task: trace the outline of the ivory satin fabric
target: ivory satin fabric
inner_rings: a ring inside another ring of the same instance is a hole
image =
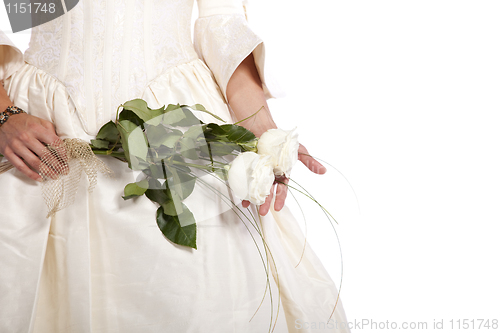
[[[260,220],[254,207],[237,215],[226,202],[207,187],[198,186],[186,203],[194,213],[198,224],[198,251],[174,245],[163,237],[155,222],[156,206],[145,197],[124,201],[121,197],[125,185],[136,180],[136,176],[124,163],[112,158],[102,159],[114,172],[114,178],[99,177],[97,187],[89,195],[86,180],[82,180],[75,203],[49,219],[39,183],[32,181],[14,169],[0,176],[0,309],[0,332],[68,333],[221,332],[267,332],[272,328],[277,332],[345,332],[346,319],[340,301],[330,323],[326,325],[337,299],[337,289],[320,262],[308,246],[301,260],[304,239],[297,222],[286,208],[279,213],[272,211]],[[272,94],[265,83],[263,42],[248,28],[241,2],[236,0],[198,0],[200,16],[195,25],[194,44],[191,40],[190,23],[193,2],[188,0],[83,0],[72,10],[58,19],[33,29],[30,47],[24,55],[0,32],[0,78],[14,103],[29,113],[54,122],[59,136],[91,140],[101,125],[114,118],[118,105],[133,98],[144,98],[152,108],[170,104],[201,104],[227,121],[232,119],[225,101],[225,90],[230,77],[240,62],[252,51],[268,97]],[[259,235],[246,217],[253,216],[274,260],[267,256]],[[237,202],[222,184],[205,176],[206,181]],[[206,123],[215,121],[205,114],[198,114]],[[273,301],[266,286],[268,276]]]

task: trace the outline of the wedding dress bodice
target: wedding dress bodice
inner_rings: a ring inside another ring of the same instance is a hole
[[[190,23],[193,0],[164,1],[160,0],[83,0],[73,9],[66,14],[46,24],[33,28],[30,46],[25,55],[25,61],[45,71],[62,82],[66,87],[79,111],[86,115],[87,126],[92,123],[102,123],[110,118],[118,106],[125,101],[126,96],[139,96],[149,81],[170,67],[193,60],[197,57],[191,41]]]
[[[64,85],[88,133],[93,135],[101,125],[114,117],[117,107],[128,99],[140,97],[147,85],[173,67],[201,58],[207,63],[214,73],[223,93],[229,77],[243,58],[258,47],[262,41],[248,29],[241,0],[198,0],[200,17],[196,23],[194,45],[191,36],[191,19],[194,0],[83,0],[73,9],[56,19],[33,29],[29,48],[23,57],[26,62],[44,71]],[[263,65],[263,60],[257,63],[259,70]]]

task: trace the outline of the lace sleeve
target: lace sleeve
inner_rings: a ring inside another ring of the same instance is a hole
[[[205,62],[212,72],[225,97],[228,82],[238,65],[252,52],[255,60],[256,66],[263,84],[263,88],[267,98],[273,97],[266,84],[266,79],[264,73],[264,63],[265,55],[263,42],[250,28],[246,20],[244,7],[241,0],[198,0],[199,16],[195,24],[194,37],[194,43],[196,51],[201,59]]]
[[[23,63],[23,55],[21,51],[17,48],[7,36],[4,32],[0,31],[0,81],[6,79],[12,75]]]

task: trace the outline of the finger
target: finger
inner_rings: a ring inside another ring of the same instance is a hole
[[[309,154],[306,148],[302,145],[300,145],[298,158],[308,169],[314,173],[318,174],[322,174],[326,173],[327,169],[319,162],[311,156]]]
[[[45,143],[61,141],[56,134],[53,124],[45,120],[26,114],[15,115],[6,125],[5,130],[2,135],[5,145],[2,150],[10,152],[10,159],[16,161],[16,165],[26,174],[33,178],[39,179],[40,175],[35,176],[32,171],[39,172],[41,168],[45,175],[52,178],[57,178],[60,173],[67,173],[68,169],[65,151],[60,152],[58,151],[54,154],[45,147]],[[44,153],[51,158],[49,163],[43,163],[40,160]],[[55,154],[55,158],[51,157]]]
[[[304,155],[300,155],[299,159],[308,169],[314,173],[319,174],[325,174],[327,170],[322,164],[315,159],[309,156]]]
[[[40,175],[45,178],[58,179],[61,174],[62,174],[62,170],[58,169],[54,164],[53,161],[48,161],[44,159],[40,164],[39,171]]]
[[[247,200],[243,200],[242,203],[242,207],[244,208],[248,208],[250,205],[250,201]]]
[[[59,139],[52,143],[51,145],[47,146],[43,144],[37,139],[33,139],[26,143],[27,147],[37,155],[41,161],[39,168],[43,175],[49,177],[53,179],[57,179],[60,175],[64,175],[69,174],[68,159],[64,145],[63,141]]]
[[[273,185],[271,189],[270,193],[266,198],[265,202],[259,208],[259,214],[262,216],[266,216],[269,211],[273,197],[275,189],[275,185]]]
[[[51,162],[47,163],[55,170],[57,174],[68,174],[69,170],[67,162],[68,162],[68,156],[65,147],[64,142],[61,138],[57,136],[54,125],[50,121],[41,120],[41,124],[43,129],[42,131],[38,132],[37,139],[42,142],[45,143],[43,151],[39,156]]]
[[[64,142],[56,133],[54,125],[50,122],[43,119],[37,118],[38,122],[29,126],[34,134],[33,137],[41,143],[41,146],[35,147],[29,147],[34,150],[40,157],[42,154],[42,149],[45,150],[46,145],[50,145],[51,149],[51,152],[58,156],[59,159],[63,159],[66,158]]]
[[[54,147],[59,147],[63,146],[63,140],[56,135],[55,132],[46,132],[38,134],[36,138],[43,143],[47,145],[50,145]]]
[[[33,137],[31,137],[31,138],[23,140],[19,143],[14,143],[13,146],[15,145],[16,149],[20,148],[19,144],[23,144],[28,149],[39,157],[43,156],[42,155],[45,150],[45,145],[37,139]]]
[[[10,124],[21,123],[27,130],[20,133],[15,141],[11,143],[12,150],[32,168],[36,171],[42,172],[44,177],[56,179],[59,175],[68,173],[68,167],[65,158],[65,151],[53,154],[52,149],[50,152],[44,143],[58,142],[62,142],[56,134],[53,125],[48,121],[24,114],[20,114],[14,118],[15,122]],[[44,162],[39,161],[44,157]]]
[[[49,144],[56,141],[61,139],[56,134],[54,125],[50,122],[46,120],[23,113],[13,116],[7,124],[11,130],[10,129],[11,134],[19,133],[16,135],[21,135],[20,137],[24,135],[24,139],[21,139],[21,141],[27,141],[26,138],[30,138],[32,137],[42,142],[42,143]]]
[[[56,133],[54,124],[51,122],[44,119],[40,119],[40,124],[48,130],[54,133],[54,134]]]
[[[64,170],[62,165],[56,158],[52,158],[50,151],[41,143],[35,139],[31,139],[24,144],[16,142],[15,147],[16,154],[21,158],[33,169],[39,173],[43,177],[47,177],[53,179],[57,179],[63,170]]]
[[[43,163],[50,167],[57,175],[65,175],[69,173],[68,158],[64,145],[63,141],[59,140],[58,142],[49,145],[45,148],[41,157]]]
[[[36,172],[38,172],[41,163],[39,157],[30,149],[23,142],[17,141],[12,144],[9,148],[9,153],[11,153],[11,156],[16,156],[22,160],[24,165],[25,164]]]
[[[287,178],[282,178],[284,179],[280,179],[280,183],[277,183],[276,193],[276,197],[274,207],[275,211],[279,211],[284,207],[286,198],[287,196],[288,188],[287,183],[288,185],[289,179]]]
[[[43,178],[37,173],[30,169],[22,159],[16,155],[12,153],[10,153],[4,152],[4,156],[9,160],[11,164],[28,177],[36,181],[43,181]]]

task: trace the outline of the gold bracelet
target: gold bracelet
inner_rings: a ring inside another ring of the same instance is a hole
[[[22,109],[16,106],[8,106],[4,112],[0,112],[0,126],[4,124],[9,118],[11,116],[16,114],[25,113]]]

